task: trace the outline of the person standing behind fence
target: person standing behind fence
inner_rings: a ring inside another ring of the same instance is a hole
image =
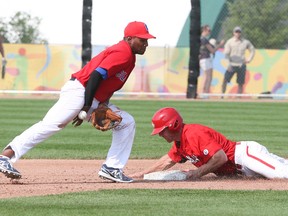
[[[203,89],[203,93],[210,93],[210,88],[212,80],[213,72],[213,57],[211,57],[211,54],[215,54],[215,53],[220,47],[224,45],[225,41],[223,39],[218,45],[214,46],[210,44],[207,38],[210,34],[211,30],[209,25],[203,25],[201,29],[201,43],[199,55],[200,62],[200,68],[202,69],[205,79],[204,77]]]
[[[225,56],[228,61],[228,67],[225,73],[222,86],[222,93],[224,94],[226,90],[227,85],[231,80],[236,71],[237,74],[238,92],[236,93],[241,94],[243,93],[243,86],[245,82],[246,68],[246,64],[251,62],[254,57],[255,53],[255,49],[251,42],[249,40],[245,39],[241,36],[242,31],[240,27],[238,26],[233,29],[233,37],[228,40],[224,47],[224,52]],[[246,60],[245,56],[245,52],[248,48],[250,54],[248,58]]]

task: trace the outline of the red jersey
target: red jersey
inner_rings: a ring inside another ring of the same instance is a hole
[[[192,163],[197,167],[199,167],[207,163],[214,154],[221,149],[226,153],[228,160],[224,165],[219,168],[214,173],[217,175],[231,175],[236,174],[237,169],[234,160],[236,142],[228,140],[225,136],[211,128],[198,124],[188,124],[184,125],[180,143],[175,141],[168,154],[171,159],[172,160],[177,163],[185,162],[188,160]]]
[[[107,70],[108,75],[106,80],[102,80],[94,96],[99,102],[103,102],[107,100],[112,96],[114,92],[122,88],[135,66],[136,58],[127,42],[123,40],[116,44],[108,48],[93,58],[79,71],[71,75],[74,77],[81,82],[85,88],[91,73],[98,67],[100,67]]]

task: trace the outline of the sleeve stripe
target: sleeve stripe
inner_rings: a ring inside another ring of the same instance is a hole
[[[105,80],[106,80],[108,76],[107,70],[103,68],[99,67],[97,67],[96,70],[99,74],[100,73],[104,81]]]

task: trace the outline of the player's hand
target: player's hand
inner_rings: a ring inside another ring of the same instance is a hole
[[[187,179],[192,180],[194,180],[200,178],[199,174],[198,176],[198,171],[196,170],[187,170],[183,172],[186,172],[187,178]]]
[[[74,127],[80,126],[83,122],[84,119],[86,119],[86,115],[85,117],[81,116],[80,112],[81,113],[83,110],[87,115],[88,110],[89,112],[90,106],[84,106],[80,111],[78,115],[74,117],[73,122],[72,120],[72,125],[74,125]]]
[[[73,126],[74,124],[74,127],[80,126],[83,122],[83,120],[78,117],[78,115],[73,119],[72,124]]]
[[[139,172],[131,174],[130,173],[129,177],[137,179],[143,179],[144,177],[144,176],[143,172]]]

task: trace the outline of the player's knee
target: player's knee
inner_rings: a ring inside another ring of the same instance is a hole
[[[285,167],[284,165],[279,168],[276,168],[276,173],[274,178],[288,179],[288,168],[287,164]]]
[[[133,116],[126,112],[124,112],[123,114],[122,112],[121,118],[122,116],[122,120],[119,126],[123,126],[121,128],[131,127],[135,127],[136,123],[135,124],[135,120]]]
[[[129,125],[135,125],[136,124],[135,121],[134,117],[132,115],[129,114],[126,116],[126,120]]]
[[[67,126],[67,122],[66,124],[59,124],[58,127],[60,129],[62,129],[66,127]]]

